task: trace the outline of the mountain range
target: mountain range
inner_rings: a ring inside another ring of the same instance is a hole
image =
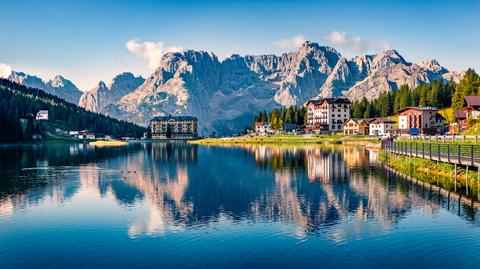
[[[146,79],[127,73],[119,74],[107,85],[101,82],[91,90],[82,94],[71,82],[59,76],[47,83],[33,76],[13,72],[10,79],[28,86],[40,88],[72,102],[77,101],[79,105],[89,110],[142,125],[146,125],[153,116],[170,114],[177,115],[192,115],[199,118],[199,134],[208,135],[213,133],[220,135],[238,132],[250,124],[254,114],[259,111],[281,106],[301,105],[310,98],[345,96],[354,101],[362,98],[375,99],[383,92],[397,89],[404,83],[411,88],[436,80],[460,80],[462,73],[451,71],[443,67],[434,59],[417,64],[408,62],[395,50],[383,51],[373,55],[363,55],[347,59],[332,47],[323,46],[307,41],[296,51],[279,55],[268,55],[246,56],[234,55],[222,60],[212,53],[201,51],[188,50],[181,52],[166,53],[162,58],[158,68]]]
[[[67,101],[72,103],[77,104],[79,99],[83,92],[74,85],[71,81],[66,79],[60,75],[55,76],[53,79],[47,80],[43,80],[37,76],[26,74],[22,72],[18,72],[12,71],[8,79],[19,84],[33,88],[41,89],[48,93],[55,95]]]

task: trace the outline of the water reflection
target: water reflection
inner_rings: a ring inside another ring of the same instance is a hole
[[[420,185],[406,181],[384,169],[375,161],[375,154],[361,147],[279,146],[204,147],[186,144],[154,143],[134,143],[125,148],[96,148],[81,144],[46,144],[23,147],[0,148],[0,216],[9,217],[20,211],[34,210],[37,205],[50,203],[61,204],[72,202],[72,197],[86,193],[102,199],[114,200],[117,205],[127,210],[138,210],[135,219],[129,220],[128,235],[132,237],[143,235],[161,235],[171,231],[176,231],[208,225],[224,220],[235,223],[240,221],[263,222],[279,222],[294,228],[293,235],[303,237],[312,234],[324,234],[333,240],[341,240],[348,234],[359,234],[373,230],[388,230],[411,212],[418,209],[428,215],[436,215],[442,207],[478,225],[477,209],[426,189]]]

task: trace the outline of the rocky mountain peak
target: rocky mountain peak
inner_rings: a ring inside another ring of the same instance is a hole
[[[439,64],[437,60],[433,59],[429,60],[425,60],[420,63],[419,66],[427,70],[440,73],[445,73],[449,71],[443,67]]]
[[[254,113],[282,106],[300,105],[311,98],[344,96],[352,100],[377,98],[382,92],[396,89],[405,84],[412,88],[439,79],[459,80],[461,73],[450,72],[434,60],[426,61],[419,64],[407,62],[397,50],[388,50],[369,55],[361,55],[348,59],[344,57],[334,48],[307,41],[295,51],[276,55],[243,55],[234,54],[219,62],[217,55],[210,52],[190,50],[166,53],[162,58],[158,67],[146,80],[126,71],[116,76],[107,84],[102,81],[91,90],[82,95],[78,104],[87,109],[146,126],[151,118],[158,115],[193,115],[199,118],[199,130],[201,135],[218,134],[229,134],[237,132],[250,125]],[[11,79],[34,85],[43,83],[39,78],[20,73],[12,73]],[[44,86],[59,95],[58,86],[62,85],[66,89],[66,79],[57,78],[58,82]]]
[[[135,77],[131,72],[125,72],[116,76],[112,79],[108,85],[104,81],[100,81],[94,88],[89,91],[84,93],[80,98],[78,105],[90,111],[97,112],[102,112],[105,107],[114,103],[118,102],[120,98],[124,96],[138,88],[145,81],[141,76]]]
[[[7,78],[10,80],[28,87],[37,88],[43,90],[48,93],[55,95],[63,99],[72,103],[77,103],[82,93],[72,82],[66,79],[59,75],[50,80],[43,80],[37,76],[31,75],[21,72],[12,71],[11,75]]]

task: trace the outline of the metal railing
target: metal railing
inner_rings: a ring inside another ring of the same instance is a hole
[[[444,162],[463,165],[480,167],[480,145],[472,144],[459,144],[437,143],[429,143],[413,141],[382,141],[382,148],[387,152],[422,158]]]
[[[476,143],[480,142],[480,136],[478,135],[419,135],[415,136],[405,135],[400,137],[400,139],[418,141],[445,142],[443,143],[452,142],[472,142]]]

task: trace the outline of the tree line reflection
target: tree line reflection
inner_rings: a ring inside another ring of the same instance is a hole
[[[16,210],[25,209],[47,201],[67,204],[77,193],[86,192],[93,193],[105,199],[114,199],[120,206],[133,208],[145,203],[149,209],[147,214],[132,222],[128,232],[131,236],[156,234],[208,224],[226,219],[230,221],[279,221],[293,225],[298,236],[319,233],[341,234],[346,222],[353,217],[356,222],[355,228],[360,234],[369,221],[382,229],[388,229],[413,210],[421,210],[429,214],[436,214],[442,207],[478,224],[477,210],[456,201],[451,201],[439,194],[429,192],[386,171],[373,161],[371,152],[362,147],[276,146],[205,147],[187,144],[161,143],[134,143],[125,148],[97,148],[81,144],[63,144],[0,148],[0,214],[14,214]]]

